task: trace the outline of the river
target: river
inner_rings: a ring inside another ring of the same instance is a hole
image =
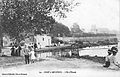
[[[79,56],[89,55],[90,56],[94,56],[105,57],[107,54],[107,50],[111,48],[113,46],[101,46],[97,47],[93,47],[89,48],[88,46],[88,48],[84,48],[79,50]],[[62,55],[58,52],[54,53],[50,52],[46,52],[38,54],[39,57],[37,58],[46,58],[47,56],[60,55]],[[116,56],[117,59],[120,64],[120,41],[119,44],[118,48],[119,50],[117,55]],[[12,55],[9,53],[11,53],[9,49],[4,49],[4,54],[6,55],[10,55],[8,56]],[[67,52],[62,52],[63,55],[67,54],[65,53]],[[70,53],[70,52],[69,51],[69,53]]]

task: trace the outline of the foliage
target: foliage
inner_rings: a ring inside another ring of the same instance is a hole
[[[82,34],[83,32],[80,28],[78,24],[76,23],[75,22],[72,26],[71,31],[72,34]]]
[[[2,20],[1,18],[1,24],[3,28],[3,31],[9,35],[13,38],[17,39],[18,40],[22,40],[20,39],[21,35],[20,34],[24,32],[29,32],[34,33],[35,31],[39,31],[41,33],[50,33],[51,29],[52,29],[53,25],[52,25],[55,21],[54,17],[58,16],[61,17],[66,17],[65,14],[65,12],[67,12],[71,11],[74,6],[78,4],[77,3],[73,4],[73,0],[72,2],[68,2],[63,0],[2,0],[1,5],[0,3],[1,16]]]
[[[59,42],[62,43],[63,43],[63,41],[55,38],[52,38],[52,43],[54,43],[58,44]]]
[[[69,28],[61,23],[56,22],[56,23],[53,24],[53,29],[51,30],[51,34],[54,36],[63,37],[61,36],[66,36],[70,35],[70,33]]]

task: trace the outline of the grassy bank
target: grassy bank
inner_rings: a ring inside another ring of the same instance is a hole
[[[1,57],[0,58],[0,67],[4,67],[13,66],[20,65],[24,64],[24,58],[22,57],[17,57],[13,56],[15,57],[11,56],[3,56]]]
[[[11,56],[3,56],[5,57],[0,57],[0,67],[4,67],[2,68],[13,66],[24,65],[25,63],[24,61],[24,57],[17,57],[13,56],[15,57]],[[98,63],[104,64],[105,62],[105,58],[104,57],[100,57],[94,56],[95,57],[87,56],[81,56],[79,57],[53,57],[51,58],[56,58],[58,60],[64,61],[68,58],[73,58],[84,59],[92,61]],[[41,60],[42,60],[42,59],[41,58]]]
[[[93,56],[85,55],[87,56],[83,56],[73,57],[75,56],[69,57],[53,57],[57,59],[57,60],[66,61],[66,60],[71,58],[84,59],[89,60],[97,63],[104,64],[105,62],[105,57],[101,57],[95,56],[91,57]]]
[[[25,65],[24,57],[10,56],[4,56],[0,57],[0,69],[1,67],[5,68],[15,66],[21,65]],[[44,61],[46,59],[42,59],[38,60],[36,58],[35,62]],[[30,61],[30,63],[31,63],[31,62]]]
[[[93,56],[85,55],[87,56],[80,56],[79,58],[90,60],[94,62],[97,62],[103,64],[105,63],[105,57],[101,57],[95,56],[91,57]]]

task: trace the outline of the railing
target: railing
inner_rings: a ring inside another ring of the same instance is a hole
[[[64,45],[64,46],[50,47],[40,49],[36,49],[35,51],[37,56],[37,59],[50,57],[53,56],[61,56],[59,57],[65,56],[63,57],[67,56],[65,57],[71,57],[73,52],[74,54],[72,55],[79,55],[79,52],[77,47],[73,47],[70,45]]]

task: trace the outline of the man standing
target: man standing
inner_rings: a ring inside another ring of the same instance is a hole
[[[17,52],[18,50],[18,56],[21,56],[21,51],[22,49],[20,45],[19,44],[18,48]]]
[[[24,47],[23,52],[25,59],[25,63],[28,64],[29,64],[29,50],[25,44],[25,49]]]
[[[11,49],[10,48],[11,52],[11,56],[15,56],[15,49],[13,45]]]

